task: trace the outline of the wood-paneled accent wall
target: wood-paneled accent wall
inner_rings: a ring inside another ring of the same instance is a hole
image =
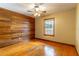
[[[20,41],[25,40],[34,39],[35,35],[35,19],[32,17],[23,15],[15,12],[0,8],[0,47],[8,45],[13,44]]]

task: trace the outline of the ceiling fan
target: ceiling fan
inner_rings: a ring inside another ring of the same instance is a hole
[[[36,17],[37,16],[41,16],[41,15],[46,13],[46,10],[44,8],[46,7],[41,6],[44,4],[42,3],[35,3],[32,9],[27,11],[28,12],[34,13],[32,14]]]

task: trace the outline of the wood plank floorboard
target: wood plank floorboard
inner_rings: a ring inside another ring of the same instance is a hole
[[[0,49],[0,56],[78,56],[77,52],[76,51],[75,47],[67,45],[57,43],[48,41],[35,39],[36,40],[33,40],[29,42],[24,42],[24,41],[17,43],[13,45],[8,46],[1,48]]]

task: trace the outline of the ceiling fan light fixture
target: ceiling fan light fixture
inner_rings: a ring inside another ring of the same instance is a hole
[[[37,17],[35,16],[40,16],[40,13],[35,13],[34,16]]]
[[[38,14],[39,17],[41,14]]]
[[[35,11],[39,11],[39,8],[35,8]]]
[[[32,4],[34,5],[32,11],[30,11],[34,13],[32,14],[36,17],[37,16],[42,16],[40,15],[47,13],[45,12],[44,12],[46,8],[43,6],[42,5],[44,4],[40,3],[34,3],[36,4]]]

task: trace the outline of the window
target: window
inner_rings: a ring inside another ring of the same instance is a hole
[[[45,19],[44,22],[44,34],[47,35],[53,35],[54,36],[55,31],[54,33],[55,29],[55,22],[54,18],[49,18],[51,19]]]

